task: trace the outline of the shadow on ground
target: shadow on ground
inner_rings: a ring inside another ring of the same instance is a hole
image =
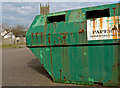
[[[38,72],[44,76],[48,78],[53,81],[53,79],[52,78],[46,70],[41,64],[37,58],[36,58],[32,60],[28,63],[28,65],[29,67]]]

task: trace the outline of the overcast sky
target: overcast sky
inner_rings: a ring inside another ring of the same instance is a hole
[[[15,24],[20,24],[25,25],[29,27],[35,17],[35,16],[40,14],[40,11],[39,7],[40,9],[39,5],[40,7],[40,2],[2,2],[2,22],[4,22],[10,24],[12,26],[17,25]],[[113,2],[51,2],[49,3],[50,5],[50,13],[61,11],[73,9],[76,9],[86,7],[95,6],[100,5],[113,3]],[[43,2],[42,1],[42,5],[44,5],[47,3]],[[114,4],[115,3],[117,2],[114,2]]]

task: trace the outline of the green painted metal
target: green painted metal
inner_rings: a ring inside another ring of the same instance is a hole
[[[27,45],[30,49],[35,55],[51,76],[52,77],[54,82],[67,83],[81,84],[88,85],[94,85],[95,82],[99,83],[103,83],[103,86],[120,86],[120,76],[119,72],[120,68],[120,54],[119,56],[120,50],[120,39],[100,40],[88,41],[87,38],[87,26],[86,11],[98,10],[110,8],[110,17],[116,16],[120,16],[120,3],[116,3],[118,4],[111,4],[93,7],[84,8],[65,11],[53,13],[49,13],[46,15],[40,15],[36,16],[34,20],[26,34],[26,39]],[[57,16],[58,15],[65,15],[65,22],[47,23],[47,17],[53,16]],[[114,10],[113,8],[115,8],[115,12]]]

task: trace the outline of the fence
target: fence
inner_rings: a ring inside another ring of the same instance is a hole
[[[2,45],[17,44],[25,44],[26,42],[26,38],[24,37],[20,37],[18,41],[15,37],[15,39],[9,38],[2,38]]]

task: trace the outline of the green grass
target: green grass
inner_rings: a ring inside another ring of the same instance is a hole
[[[12,45],[0,45],[0,48],[22,48],[22,46]]]

